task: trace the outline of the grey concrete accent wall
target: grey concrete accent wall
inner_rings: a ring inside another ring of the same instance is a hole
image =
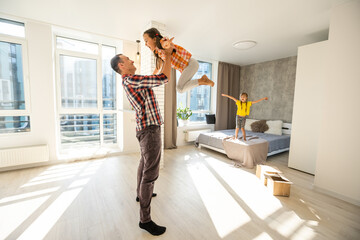
[[[285,122],[292,122],[292,118],[294,95],[296,70],[297,56],[270,61],[241,67],[240,80],[240,92],[244,92],[248,93],[250,101],[254,101],[264,97],[268,97],[269,101],[262,101],[253,105],[249,117],[255,119],[278,120],[282,120]]]

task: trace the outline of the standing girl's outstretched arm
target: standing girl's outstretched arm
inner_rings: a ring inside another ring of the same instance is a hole
[[[265,98],[262,98],[256,101],[252,101],[252,104],[257,103],[263,100],[268,100],[268,97],[263,97]]]
[[[222,94],[222,96],[227,97],[231,99],[236,102],[238,99],[235,98],[231,96],[224,94]]]

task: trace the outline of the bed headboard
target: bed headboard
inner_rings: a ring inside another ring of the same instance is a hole
[[[283,123],[282,128],[282,133],[284,134],[291,135],[292,124],[290,123]]]

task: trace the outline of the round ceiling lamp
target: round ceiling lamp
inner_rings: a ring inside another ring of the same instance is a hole
[[[241,50],[245,50],[249,49],[253,47],[257,44],[257,42],[252,40],[247,40],[243,41],[239,41],[234,43],[233,46],[235,48]]]

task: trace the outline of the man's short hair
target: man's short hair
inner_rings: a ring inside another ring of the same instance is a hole
[[[121,74],[121,71],[119,67],[118,68],[118,63],[122,63],[123,62],[120,56],[123,54],[118,54],[114,56],[111,60],[111,66],[114,71],[120,74]]]

